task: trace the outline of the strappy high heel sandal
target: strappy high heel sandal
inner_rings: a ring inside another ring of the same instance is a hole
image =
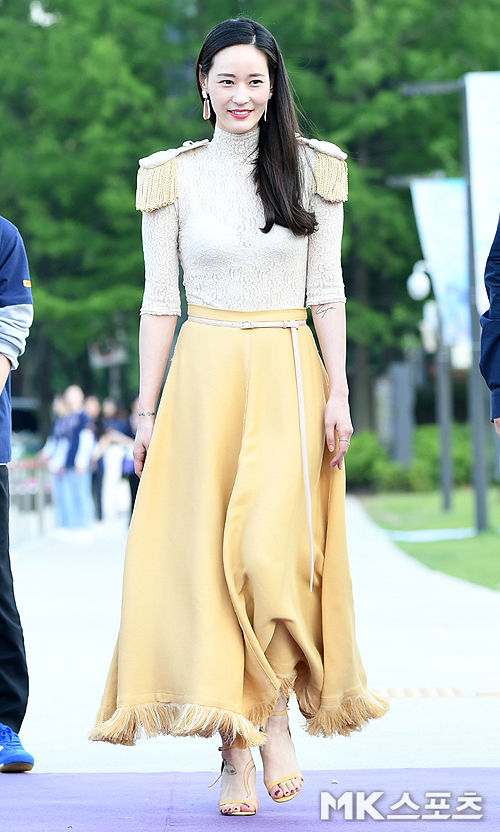
[[[219,801],[219,811],[225,816],[250,816],[256,814],[258,807],[258,803],[249,798],[251,791],[249,784],[249,777],[252,770],[256,768],[252,758],[246,765],[243,776],[244,780],[244,785],[246,794],[244,798],[239,798],[229,801]],[[219,776],[210,787],[216,784],[226,771],[229,776],[234,776],[238,774],[236,767],[223,757],[221,767],[221,772]],[[249,811],[243,810],[231,812],[223,812],[222,807],[230,804],[250,804],[255,807],[253,811]],[[236,742],[231,745],[222,745],[218,750],[222,752],[235,748]]]
[[[275,797],[270,791],[279,783],[296,778],[300,778],[303,784],[304,779],[300,771],[294,774],[285,776],[269,784],[264,779],[264,784],[266,787],[271,798],[276,802],[280,803],[289,801],[296,797],[300,790],[300,789],[288,795],[284,795],[281,797]],[[286,714],[288,711],[288,705],[283,711],[270,713],[270,717],[275,716],[280,716]],[[288,732],[291,738],[290,728],[288,726]]]

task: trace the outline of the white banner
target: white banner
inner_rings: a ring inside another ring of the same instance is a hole
[[[484,284],[484,272],[486,260],[494,238],[500,212],[500,71],[496,72],[471,72],[464,75],[467,104],[467,121],[469,140],[469,159],[474,245],[474,253],[476,288],[476,303],[480,315],[489,307]]]
[[[424,258],[427,262],[435,296],[438,304],[442,327],[443,342],[449,346],[470,342],[470,325],[468,271],[467,199],[465,180],[451,179],[414,179],[410,185],[419,238]]]

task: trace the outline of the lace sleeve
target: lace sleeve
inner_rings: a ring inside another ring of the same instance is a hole
[[[310,209],[314,211],[318,222],[318,228],[309,238],[307,276],[306,288],[307,306],[323,303],[340,302],[345,302],[345,294],[341,264],[341,246],[343,226],[343,202],[329,202],[314,194],[310,204]]]
[[[145,286],[141,314],[160,315],[181,315],[180,298],[178,285],[179,273],[178,236],[178,213],[177,202],[171,204],[148,213],[143,213],[142,228],[143,245],[145,265]]]

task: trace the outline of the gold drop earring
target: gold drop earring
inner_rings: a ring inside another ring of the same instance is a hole
[[[209,98],[207,92],[204,90],[202,90],[203,104],[203,120],[210,120],[211,111]]]

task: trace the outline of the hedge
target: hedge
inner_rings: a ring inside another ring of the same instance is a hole
[[[392,491],[396,490],[417,491],[432,491],[440,486],[440,442],[438,425],[419,425],[415,431],[414,446],[414,458],[411,465],[407,467],[392,461],[386,449],[381,446],[375,432],[367,430],[353,434],[346,462],[347,485],[351,489],[375,491]],[[469,425],[454,423],[452,429],[453,475],[455,485],[470,484],[472,467],[472,449]]]

